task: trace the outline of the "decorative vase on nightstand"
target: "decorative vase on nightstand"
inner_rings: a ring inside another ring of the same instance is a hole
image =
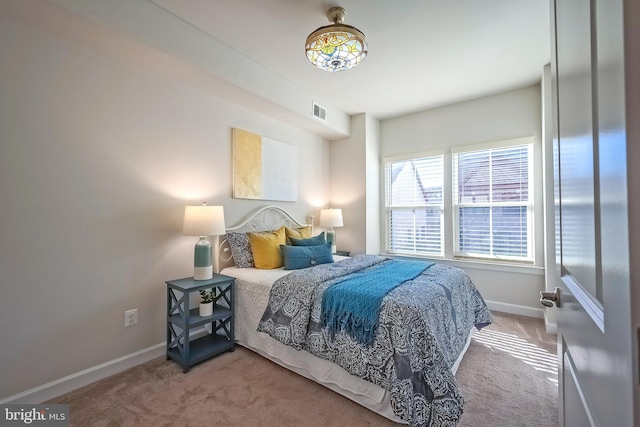
[[[204,317],[211,316],[213,313],[213,293],[209,290],[200,290],[201,299],[199,307],[199,316]]]

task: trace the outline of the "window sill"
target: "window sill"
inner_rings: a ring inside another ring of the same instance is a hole
[[[538,275],[543,276],[545,271],[544,267],[529,265],[480,261],[465,259],[449,259],[441,257],[434,257],[411,255],[403,255],[391,253],[381,253],[380,255],[397,259],[430,260],[439,263],[453,266],[465,269],[470,269],[496,271],[523,274]]]

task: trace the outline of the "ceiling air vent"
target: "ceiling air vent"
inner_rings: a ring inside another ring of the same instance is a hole
[[[322,107],[314,102],[313,103],[313,116],[317,118],[322,120],[326,120],[326,108]]]

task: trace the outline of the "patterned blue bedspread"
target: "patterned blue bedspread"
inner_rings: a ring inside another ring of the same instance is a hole
[[[296,270],[276,281],[272,288],[269,302],[258,328],[284,344],[334,362],[352,374],[378,385],[389,391],[390,401],[395,414],[413,426],[455,426],[462,414],[464,400],[451,369],[453,364],[463,349],[472,327],[480,328],[492,323],[492,317],[483,299],[469,278],[461,269],[439,264],[431,266],[414,279],[408,281],[389,292],[383,300],[373,346],[362,345],[346,332],[340,331],[332,338],[328,330],[322,327],[321,313],[323,294],[328,287],[343,280],[350,275],[369,269],[390,259],[371,255],[362,255],[357,257],[330,264],[325,264],[306,269]]]
[[[389,260],[347,276],[343,280],[328,287],[323,295],[321,318],[323,327],[327,328],[333,340],[337,331],[344,330],[363,345],[372,346],[379,323],[379,315],[383,299],[391,290],[407,281],[412,280],[434,263]]]

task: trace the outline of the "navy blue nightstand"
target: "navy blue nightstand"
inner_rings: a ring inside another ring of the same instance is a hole
[[[234,303],[234,278],[218,274],[214,274],[211,280],[194,280],[193,277],[175,280],[167,281],[167,339],[166,356],[167,360],[172,359],[181,365],[184,373],[188,372],[190,367],[196,364],[226,351],[233,351],[235,346],[233,317]],[[215,288],[214,306],[213,315],[204,317],[200,317],[198,306],[190,308],[190,293],[210,288]],[[194,340],[190,339],[191,330],[211,323],[212,333]]]

